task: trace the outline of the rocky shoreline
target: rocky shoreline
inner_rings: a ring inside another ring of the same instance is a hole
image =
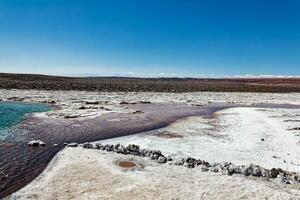
[[[158,163],[162,164],[166,163],[171,165],[182,166],[189,168],[198,168],[203,172],[207,172],[207,171],[229,175],[239,174],[247,177],[249,176],[265,178],[266,179],[274,179],[278,182],[284,184],[300,184],[300,174],[294,172],[290,172],[279,168],[266,169],[258,165],[251,164],[247,165],[236,165],[230,162],[214,163],[210,163],[203,160],[190,157],[182,158],[174,158],[169,156],[165,156],[160,150],[152,150],[144,149],[140,148],[140,146],[133,144],[126,146],[119,144],[114,145],[112,144],[91,143],[87,143],[89,142],[81,144],[75,143],[71,143],[65,146],[68,147],[82,147],[88,149],[92,149],[118,153],[118,154],[131,155],[142,157],[146,157]]]

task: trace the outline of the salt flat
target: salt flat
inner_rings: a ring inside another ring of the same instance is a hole
[[[300,138],[295,132],[288,130],[292,125],[284,121],[291,118],[290,113],[297,114],[299,111],[285,109],[269,109],[245,108],[231,108],[216,113],[216,118],[212,119],[204,119],[200,117],[191,117],[177,122],[169,126],[158,131],[105,140],[100,142],[107,144],[115,144],[120,143],[124,145],[133,144],[139,145],[143,148],[154,149],[159,149],[167,155],[178,156],[189,156],[202,159],[211,162],[225,162],[229,161],[238,164],[247,164],[252,163],[260,165],[267,168],[278,167],[290,171],[295,171],[300,172],[300,143],[299,145]],[[174,134],[181,137],[170,138],[160,137],[160,133],[165,133],[165,132]],[[274,117],[275,110],[282,115]],[[297,115],[293,120],[300,119]]]
[[[166,164],[159,164],[146,158],[142,158],[130,155],[123,155],[95,150],[79,148],[66,148],[55,157],[45,171],[33,182],[13,195],[8,199],[300,199],[300,185],[286,185],[274,180],[267,180],[263,178],[246,177],[238,175],[229,176],[217,173],[203,172],[196,168],[192,169]],[[190,156],[212,162],[231,162],[235,164],[246,164],[253,163],[268,168],[278,167],[290,171],[299,172],[300,160],[300,137],[298,129],[300,125],[300,110],[296,109],[268,108],[258,108],[238,107],[224,110],[217,112],[213,118],[191,117],[180,120],[164,128],[139,134],[100,141],[104,144],[136,144],[144,148],[161,150],[165,155],[172,155],[173,157]],[[299,103],[293,93],[281,96],[277,94],[265,94],[261,96],[254,94],[225,93],[221,94],[199,93],[197,94],[172,94],[174,98],[172,101],[189,101],[185,103],[209,103],[209,98],[213,101],[228,101],[234,99],[241,104],[248,105],[254,103]],[[113,96],[115,100],[133,101],[151,99],[151,95],[146,93],[127,96]],[[139,167],[127,169],[121,168],[116,164],[121,160],[136,162]],[[161,100],[171,98],[165,93]]]

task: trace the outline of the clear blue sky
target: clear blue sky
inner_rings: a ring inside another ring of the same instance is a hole
[[[60,74],[134,75],[139,76],[218,76],[251,74],[256,75],[264,74],[285,75],[300,75],[300,0],[168,0],[0,0],[0,72]]]

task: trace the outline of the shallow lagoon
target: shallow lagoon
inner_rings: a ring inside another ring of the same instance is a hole
[[[40,112],[44,112],[50,110],[50,108],[48,105],[38,104],[19,103],[13,102],[0,102],[0,140],[3,140],[10,133],[9,128],[12,127],[20,122],[21,122],[25,115],[29,113]]]

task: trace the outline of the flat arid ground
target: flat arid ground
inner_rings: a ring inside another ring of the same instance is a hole
[[[125,123],[128,127],[137,126],[140,122],[152,128],[132,134],[116,135],[112,138],[107,137],[97,141],[87,140],[89,132],[83,138],[72,142],[93,142],[75,147],[66,147],[59,151],[39,176],[24,187],[6,198],[11,199],[195,199],[300,199],[300,183],[298,179],[300,171],[300,93],[208,92],[179,93],[151,92],[99,92],[77,91],[34,90],[2,89],[0,93],[0,99],[35,103],[48,103],[57,108],[45,113],[40,113],[33,116],[35,120],[39,119],[32,129],[44,130],[42,125],[46,122],[57,125],[61,130],[56,129],[61,135],[68,131],[68,123],[80,130],[79,125],[90,125],[97,129],[91,133],[96,134],[101,125],[107,126],[111,123],[117,127]],[[142,151],[137,150],[132,153],[125,153],[114,146],[123,147],[132,144],[138,145],[140,149],[158,152],[159,158],[152,155],[142,156]],[[239,168],[235,166],[250,166],[251,170],[246,173],[228,173],[229,168]],[[53,140],[47,140],[46,145],[48,149],[52,149]],[[263,176],[263,172],[269,173],[271,169],[273,174],[269,176]],[[194,159],[200,159],[202,164],[196,165]],[[46,137],[42,134],[35,133],[35,137]],[[78,134],[82,133],[74,127],[74,133]],[[45,147],[35,147],[35,151]],[[153,123],[159,126],[151,127]],[[68,143],[73,141],[68,137]],[[170,118],[171,114],[177,118]],[[73,135],[74,141],[77,136]]]

